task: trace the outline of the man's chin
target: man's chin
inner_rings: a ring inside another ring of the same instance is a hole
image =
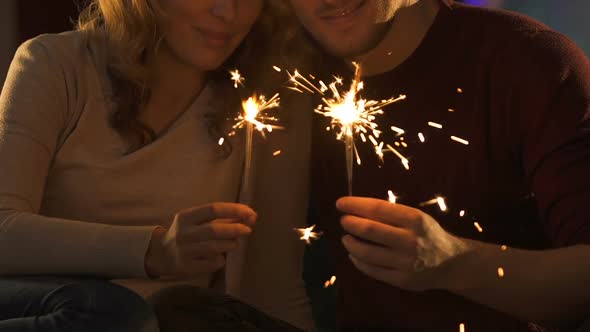
[[[353,59],[357,57],[361,56],[367,53],[377,45],[350,45],[347,47],[343,47],[344,43],[341,45],[326,45],[322,48],[331,55],[336,57],[349,59]]]

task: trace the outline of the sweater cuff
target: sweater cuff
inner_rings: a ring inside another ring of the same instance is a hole
[[[101,270],[108,271],[108,277],[139,278],[148,278],[145,268],[145,258],[153,232],[158,226],[116,226],[106,225],[98,231],[94,249],[96,262],[102,265]]]

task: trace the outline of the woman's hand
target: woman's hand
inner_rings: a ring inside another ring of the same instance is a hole
[[[169,229],[159,228],[154,231],[146,256],[145,266],[147,274],[153,277],[160,276],[194,276],[214,272],[221,268],[225,265],[225,254],[237,247],[239,238],[249,235],[257,217],[256,213],[247,206],[235,203],[214,203],[184,210],[176,214],[174,220]]]

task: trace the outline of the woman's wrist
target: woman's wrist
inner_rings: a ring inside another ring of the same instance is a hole
[[[157,278],[165,274],[162,268],[164,260],[164,254],[163,239],[166,233],[166,229],[162,227],[158,227],[154,229],[145,258],[144,262],[146,274],[151,278]]]

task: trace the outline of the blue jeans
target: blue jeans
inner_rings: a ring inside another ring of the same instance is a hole
[[[17,278],[0,278],[0,332],[167,332],[303,332],[289,324],[266,314],[238,300],[210,289],[202,289],[187,285],[171,287],[158,292],[147,301],[128,289],[105,280],[39,277],[19,277]]]
[[[150,305],[137,294],[123,287],[104,280],[84,278],[79,279],[52,277],[23,277],[7,278],[0,278],[0,332],[100,332],[158,332],[156,316]]]
[[[232,297],[210,289],[205,289],[187,285],[180,285],[164,289],[147,300],[152,303],[159,321],[159,327],[162,332],[305,332],[285,322],[266,314],[259,310]]]

